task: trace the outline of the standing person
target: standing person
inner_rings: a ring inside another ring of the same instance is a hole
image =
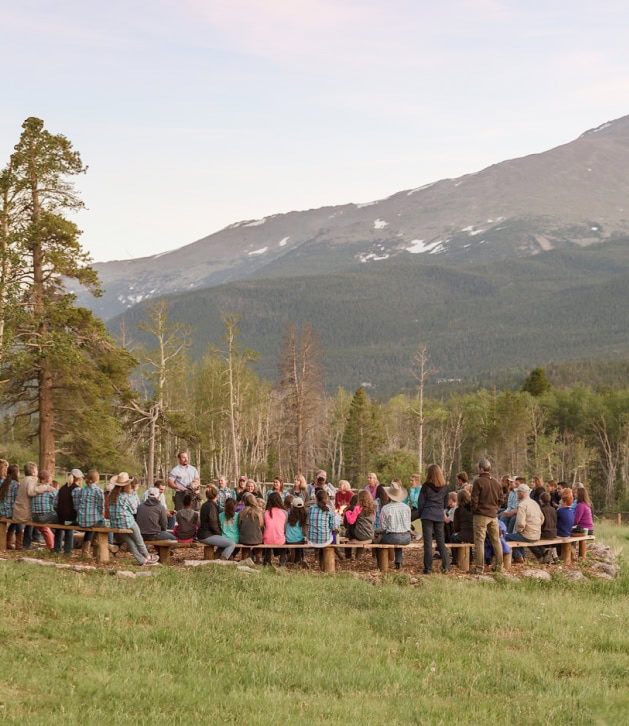
[[[411,542],[411,508],[403,502],[407,497],[407,491],[396,482],[390,487],[385,488],[385,492],[389,499],[389,503],[385,504],[380,511],[380,528],[383,532],[381,539],[381,544],[407,545]],[[403,557],[403,550],[401,546],[394,549],[395,569],[401,569]],[[443,523],[443,510],[441,515]]]
[[[468,475],[465,471],[460,471],[456,476],[456,482],[457,490],[465,487],[469,484],[469,480]]]
[[[68,480],[59,490],[57,495],[56,508],[58,519],[61,524],[70,525],[76,523],[77,514],[73,498],[73,491],[79,487],[71,472]],[[63,547],[63,553],[67,555],[72,553],[74,542],[74,530],[70,530],[56,529],[54,533],[54,551],[60,553]]]
[[[56,490],[51,485],[44,483],[40,483],[38,479],[38,466],[33,462],[27,462],[24,466],[24,479],[20,482],[16,492],[16,496],[13,509],[13,521],[19,525],[32,520],[31,502],[33,497],[47,491],[52,492]],[[33,526],[25,526],[23,533],[23,549],[32,549],[32,538]]]
[[[543,516],[539,505],[529,497],[531,490],[527,484],[520,484],[517,489],[519,500],[515,529],[513,533],[507,533],[506,538],[507,541],[534,542],[540,539],[543,520]],[[524,563],[526,555],[524,548],[513,547],[513,563]]]
[[[133,533],[121,533],[121,537],[127,544],[128,549],[139,565],[158,565],[158,556],[149,554],[145,545],[139,528],[134,516],[130,500],[131,488],[131,479],[127,472],[121,472],[110,479],[111,490],[109,497],[109,515],[112,528],[131,529]]]
[[[100,476],[97,470],[89,470],[85,487],[79,488],[84,476],[81,471],[75,468],[71,472],[75,482],[79,485],[72,493],[73,500],[77,515],[77,522],[80,527],[105,527],[104,510],[104,495],[98,484]],[[85,532],[82,547],[82,556],[90,557],[94,532]],[[133,509],[133,501],[130,494],[130,504]]]
[[[178,454],[178,464],[170,471],[168,479],[168,486],[175,490],[174,497],[174,509],[177,511],[183,508],[183,497],[186,492],[194,493],[198,493],[200,486],[200,477],[197,469],[189,463],[189,456],[187,451],[180,451]]]
[[[228,560],[232,555],[235,549],[235,542],[231,539],[223,534],[218,503],[219,492],[216,486],[211,485],[206,488],[205,494],[206,500],[200,509],[199,527],[197,537],[200,543],[216,547],[220,553],[222,559]]]
[[[484,546],[486,534],[489,534],[490,540],[495,553],[501,553],[500,535],[497,518],[498,511],[502,502],[502,489],[500,483],[491,476],[491,463],[484,458],[478,464],[479,474],[474,480],[472,487],[471,508],[473,516],[475,566],[476,574],[482,574],[484,570]],[[503,572],[502,559],[496,554],[495,572]]]
[[[176,537],[170,532],[168,532],[168,514],[166,509],[160,500],[160,490],[156,487],[149,487],[143,500],[138,507],[136,515],[136,521],[144,540],[176,540]]]
[[[12,519],[14,506],[19,485],[19,467],[15,463],[8,466],[7,472],[0,486],[0,517]],[[7,549],[22,549],[22,540],[24,527],[20,524],[11,523],[7,532]]]
[[[421,521],[424,544],[424,574],[430,574],[432,570],[433,553],[432,547],[433,531],[436,540],[437,548],[441,558],[443,572],[449,572],[450,566],[448,550],[445,545],[445,510],[448,498],[448,489],[442,472],[438,464],[430,464],[427,470],[426,480],[422,486],[418,501],[418,510]]]

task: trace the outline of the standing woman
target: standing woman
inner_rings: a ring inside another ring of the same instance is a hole
[[[131,495],[132,490],[131,479],[127,472],[121,472],[110,479],[110,484],[113,485],[108,502],[110,523],[113,528],[132,529],[132,533],[124,533],[120,535],[127,544],[129,550],[139,565],[153,565],[158,563],[158,557],[154,555],[149,555],[137,523],[135,519]]]
[[[448,491],[443,473],[437,464],[432,464],[428,467],[426,479],[422,487],[418,501],[418,510],[422,525],[424,548],[424,574],[430,574],[432,570],[433,553],[432,548],[432,539],[434,531],[438,551],[441,557],[443,572],[448,572],[450,568],[449,554],[445,544],[445,509],[447,505]]]

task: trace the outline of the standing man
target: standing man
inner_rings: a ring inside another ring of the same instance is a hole
[[[500,537],[497,515],[502,502],[502,488],[500,483],[491,476],[491,463],[486,459],[481,459],[478,466],[479,474],[473,482],[471,500],[471,509],[473,516],[474,547],[475,555],[475,574],[482,574],[484,570],[484,546],[486,534],[488,533],[496,558],[495,572],[502,572],[502,565]]]
[[[200,488],[200,479],[198,471],[195,467],[189,464],[189,456],[187,451],[181,451],[177,454],[179,463],[170,471],[168,479],[168,486],[175,490],[174,497],[174,502],[175,510],[183,509],[183,498],[186,493],[195,494]]]

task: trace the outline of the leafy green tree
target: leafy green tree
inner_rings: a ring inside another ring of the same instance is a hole
[[[531,372],[524,382],[521,389],[522,392],[527,392],[536,397],[540,396],[551,389],[551,385],[547,378],[545,369],[541,367],[536,367]]]
[[[354,485],[365,479],[368,472],[370,463],[377,453],[382,437],[378,424],[377,412],[376,408],[370,400],[363,387],[359,387],[353,396],[343,437],[344,461],[344,467],[346,478]]]
[[[58,436],[65,438],[65,450],[72,449],[73,424],[80,416],[60,417],[59,402],[73,396],[83,396],[83,404],[112,403],[107,394],[126,389],[125,378],[134,362],[132,357],[119,349],[106,332],[103,324],[88,311],[74,306],[74,297],[65,287],[68,280],[76,281],[99,295],[97,276],[79,242],[80,229],[63,215],[83,207],[69,178],[85,171],[79,154],[65,136],[48,132],[40,119],[32,117],[23,122],[22,133],[3,178],[3,199],[10,200],[8,222],[3,237],[10,245],[14,272],[19,269],[19,287],[11,313],[11,340],[2,367],[7,386],[5,394],[8,403],[24,402],[23,412],[35,423],[39,447],[39,463],[42,468],[54,470]],[[108,391],[99,389],[103,379],[108,377],[112,384]],[[95,396],[85,399],[91,389]]]

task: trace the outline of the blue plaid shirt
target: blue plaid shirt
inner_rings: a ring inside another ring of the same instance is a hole
[[[219,486],[218,491],[219,495],[218,504],[219,512],[222,512],[224,509],[225,502],[228,498],[237,499],[236,494],[234,490],[226,487],[222,490]]]
[[[334,527],[334,514],[330,509],[322,510],[317,504],[313,504],[308,510],[307,519],[307,540],[313,544],[325,544],[331,540]]]
[[[135,520],[132,505],[129,494],[124,492],[119,495],[118,499],[113,503],[110,498],[109,507],[109,515],[112,528],[131,528]]]
[[[13,513],[13,509],[15,502],[19,485],[19,482],[12,480],[10,483],[4,500],[0,501],[0,517],[11,518]]]
[[[102,491],[95,483],[81,488],[77,488],[72,491],[72,496],[75,509],[77,513],[77,522],[80,527],[91,527],[104,519],[104,495]]]
[[[38,494],[31,499],[31,511],[32,515],[45,515],[55,511],[55,507],[57,495],[57,492],[53,493],[48,491]]]

